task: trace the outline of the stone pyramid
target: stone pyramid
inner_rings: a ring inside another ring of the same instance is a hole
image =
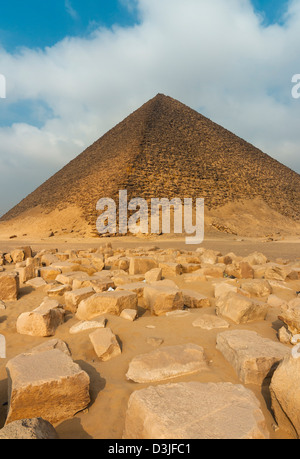
[[[272,211],[292,221],[300,221],[300,175],[290,169],[232,133],[178,101],[162,94],[158,94],[108,132],[24,199],[1,218],[0,223],[21,221],[35,210],[35,218],[57,211],[63,212],[70,208],[76,208],[93,233],[97,232],[95,226],[97,217],[96,204],[100,198],[111,197],[117,201],[119,190],[127,190],[129,199],[136,197],[147,199],[165,197],[171,199],[175,197],[205,198],[205,207],[208,212],[230,205],[233,213],[238,212],[238,203],[259,200]]]

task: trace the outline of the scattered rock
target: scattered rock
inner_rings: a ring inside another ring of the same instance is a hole
[[[6,366],[9,380],[9,409],[6,422],[6,425],[16,420],[28,419],[40,417],[54,424],[71,417],[88,406],[90,402],[89,390],[90,378],[72,359],[63,352],[57,349],[41,352],[21,354],[8,361]]]
[[[56,300],[52,300],[48,298],[45,298],[42,304],[37,308],[30,312],[23,313],[18,317],[16,325],[17,331],[18,333],[33,336],[39,336],[44,337],[53,336],[58,326],[64,322],[65,311],[62,307]]]
[[[241,324],[250,322],[255,321],[264,320],[267,314],[268,310],[268,305],[258,300],[248,298],[238,293],[231,292],[227,294],[220,297],[216,300],[216,313],[226,318],[231,320],[237,324]]]
[[[282,344],[260,336],[256,332],[245,330],[233,330],[220,333],[217,337],[217,348],[234,368],[240,380],[245,384],[263,384],[265,379],[271,377],[276,367],[285,356],[290,353],[290,349]]]
[[[34,419],[24,419],[12,422],[0,430],[0,439],[10,439],[8,440],[17,439],[15,440],[31,439],[29,440],[35,439],[40,440],[44,439],[46,440],[57,439],[59,438],[56,431],[52,425],[47,421],[41,418],[36,418]]]
[[[192,325],[195,327],[198,327],[205,330],[211,330],[220,328],[229,328],[229,323],[226,321],[218,317],[212,315],[204,314],[193,321]]]
[[[115,291],[113,292],[104,292],[95,294],[84,300],[80,302],[77,310],[76,317],[80,320],[89,320],[104,314],[107,313],[107,314],[120,315],[123,309],[132,309],[137,310],[138,298],[136,293],[124,291]]]
[[[19,278],[17,274],[13,273],[9,273],[3,272],[5,273],[0,273],[0,300],[5,301],[15,301],[18,299],[19,287]]]
[[[204,384],[196,382],[186,382],[188,383],[166,384],[135,391],[130,397],[127,409],[123,439],[127,440],[136,439],[216,439],[268,439],[269,435],[264,417],[259,402],[252,392],[241,385],[234,385],[230,383],[210,383]]]
[[[93,345],[95,351],[97,355],[101,361],[107,361],[121,354],[121,349],[116,337],[113,333],[110,328],[101,329],[97,330],[89,335],[89,337]]]
[[[105,328],[107,320],[103,317],[99,317],[97,321],[81,321],[71,327],[69,331],[70,334],[76,334],[87,330],[101,328]]]
[[[185,345],[181,345],[165,347],[147,354],[145,354],[135,357],[130,363],[126,378],[138,383],[145,383],[165,380],[183,375],[195,373],[208,368],[206,359],[203,348],[194,344],[187,344]]]

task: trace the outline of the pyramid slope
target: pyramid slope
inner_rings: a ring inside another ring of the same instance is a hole
[[[112,129],[2,217],[0,221],[5,222],[18,217],[36,207],[47,212],[74,206],[82,210],[83,218],[94,228],[97,219],[96,204],[101,197],[110,197],[117,199],[119,190],[127,188],[129,198],[136,197],[146,198],[204,197],[207,210],[221,207],[227,204],[244,200],[263,199],[268,206],[280,214],[296,221],[300,220],[300,176],[296,173],[227,130],[181,103],[160,93]]]

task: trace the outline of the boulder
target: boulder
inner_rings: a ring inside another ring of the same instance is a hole
[[[185,289],[181,291],[183,296],[184,306],[185,306],[192,309],[195,308],[207,308],[211,306],[211,303],[209,298],[208,297],[197,292],[192,290]]]
[[[250,292],[251,296],[258,297],[264,297],[269,296],[272,292],[272,288],[267,280],[257,279],[250,279],[252,280],[243,281],[241,284],[241,288],[245,291]]]
[[[236,385],[229,383],[214,383],[182,382],[175,384],[168,384],[153,386],[133,392],[129,400],[126,415],[123,439],[127,440],[146,439],[158,440],[163,439],[171,440],[224,439],[268,439],[269,435],[259,401],[252,392],[241,385]]]
[[[90,402],[89,390],[90,378],[70,357],[63,352],[57,349],[54,349],[42,352],[21,354],[8,361],[6,368],[8,376],[9,398],[9,409],[6,422],[8,424],[16,420],[28,419],[40,417],[53,424],[69,418],[87,407]]]
[[[101,316],[98,320],[92,321],[81,321],[71,327],[69,331],[70,334],[75,334],[88,330],[101,328],[105,328],[106,322],[107,322],[105,318]]]
[[[276,421],[279,427],[290,434],[295,438],[300,438],[300,395],[299,386],[300,364],[300,354],[291,354],[286,356],[275,371],[271,380],[270,389],[272,404],[272,409],[275,415]]]
[[[162,276],[166,278],[171,277],[177,276],[182,274],[182,269],[181,264],[170,262],[160,262],[159,264],[159,268],[161,268],[162,272]]]
[[[77,311],[78,306],[80,302],[91,296],[95,294],[94,288],[90,287],[65,292],[64,296],[65,302],[65,309],[75,314]]]
[[[59,438],[56,431],[52,425],[47,421],[41,418],[35,418],[33,419],[24,419],[12,422],[0,430],[0,439],[6,439],[10,440],[14,439],[19,440],[27,439],[48,440],[57,439]]]
[[[17,274],[13,273],[9,273],[3,272],[4,273],[0,273],[0,300],[5,301],[14,301],[18,299],[19,285],[19,278]]]
[[[153,259],[149,257],[131,257],[130,259],[129,272],[130,275],[143,274],[144,274],[150,270],[158,267],[158,266],[157,262]]]
[[[146,283],[151,283],[156,281],[160,281],[162,278],[162,269],[160,268],[155,268],[145,273],[145,279]]]
[[[229,328],[229,323],[226,321],[216,316],[208,314],[204,314],[199,317],[193,321],[192,326],[198,328],[196,327],[206,330],[220,329],[225,328]]]
[[[107,313],[107,314],[120,315],[123,309],[137,309],[138,301],[137,293],[125,291],[114,291],[112,292],[104,292],[95,294],[80,302],[76,313],[76,317],[80,320],[89,320]]]
[[[245,384],[263,384],[265,379],[270,379],[276,367],[285,356],[290,353],[290,349],[286,346],[282,344],[260,336],[256,332],[245,330],[233,330],[220,333],[217,337],[217,348],[224,356],[228,362],[232,365],[241,381]]]
[[[57,327],[64,322],[65,311],[62,307],[56,300],[52,300],[48,298],[45,298],[41,305],[37,308],[30,312],[23,313],[18,317],[16,325],[17,331],[18,333],[33,336],[37,336],[46,337],[54,335]]]
[[[121,350],[120,346],[116,337],[109,327],[104,329],[100,329],[95,331],[89,335],[90,340],[98,357],[102,361],[107,361],[121,354]]]
[[[283,305],[281,309],[281,313],[278,318],[284,322],[287,326],[289,331],[294,335],[300,333],[300,298],[296,298],[293,300],[289,301],[287,305]]]
[[[241,324],[250,322],[255,321],[264,320],[267,314],[268,310],[268,305],[258,300],[248,298],[238,293],[231,292],[216,299],[216,314],[224,317],[231,320],[237,324]]]
[[[165,380],[183,375],[190,374],[205,370],[208,368],[205,354],[203,348],[194,344],[188,344],[182,345],[164,347],[147,354],[140,355],[132,359],[130,363],[126,378],[138,383],[145,383]]]
[[[151,313],[158,316],[165,314],[165,313],[173,310],[184,309],[184,304],[183,295],[177,287],[170,286],[164,283],[153,283],[153,284],[145,286],[144,291],[144,300],[147,308],[150,309]]]

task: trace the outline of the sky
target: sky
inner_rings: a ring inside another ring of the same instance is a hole
[[[0,214],[2,215],[111,128],[158,93],[163,93],[179,100],[248,141],[300,174],[300,99],[292,98],[292,76],[300,73],[300,0],[57,0],[47,2],[40,0],[0,0],[0,74],[6,79],[5,98],[0,98]],[[3,92],[3,78],[0,78],[0,97]]]

